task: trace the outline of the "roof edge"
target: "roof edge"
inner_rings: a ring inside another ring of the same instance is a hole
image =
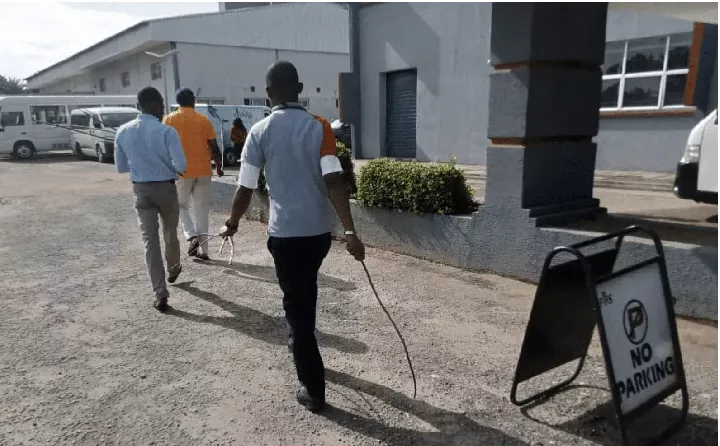
[[[68,57],[45,68],[23,79],[27,82],[53,69],[94,49],[122,35],[132,32],[149,25],[152,20],[144,20],[98,42]]]

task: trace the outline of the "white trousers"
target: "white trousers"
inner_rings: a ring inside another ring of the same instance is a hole
[[[209,221],[209,211],[211,196],[211,176],[204,176],[195,178],[183,178],[178,180],[177,187],[180,221],[186,240],[188,240],[193,237],[197,237],[200,244],[198,252],[201,254],[208,254],[207,237]]]

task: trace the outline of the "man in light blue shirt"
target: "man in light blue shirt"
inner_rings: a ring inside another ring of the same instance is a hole
[[[150,86],[138,92],[138,100],[142,113],[136,119],[125,124],[118,129],[115,139],[115,162],[118,173],[128,173],[133,184],[135,207],[144,243],[146,264],[156,299],[154,305],[157,310],[163,312],[167,310],[169,293],[167,289],[159,235],[158,215],[162,219],[167,269],[167,282],[174,283],[181,272],[180,259],[180,248],[177,233],[179,218],[179,209],[178,198],[175,182],[176,178],[186,170],[186,161],[178,134],[173,128],[162,124],[164,101],[159,91]]]

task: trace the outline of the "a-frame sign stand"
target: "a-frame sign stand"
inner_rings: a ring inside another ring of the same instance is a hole
[[[629,446],[628,423],[646,413],[675,392],[682,391],[682,409],[680,418],[650,440],[648,444],[657,444],[668,438],[680,428],[687,416],[689,400],[662,244],[656,233],[638,226],[569,246],[556,248],[546,257],[520,354],[510,395],[511,401],[519,407],[546,398],[560,391],[575,380],[582,370],[594,329],[597,325],[622,443]],[[653,238],[656,256],[614,272],[614,267],[625,236],[642,231]],[[517,396],[518,385],[574,360],[580,360],[575,373],[568,379],[543,391],[519,400]],[[562,252],[576,257],[571,261],[552,265],[553,259]],[[583,254],[580,249],[594,247],[592,254]]]

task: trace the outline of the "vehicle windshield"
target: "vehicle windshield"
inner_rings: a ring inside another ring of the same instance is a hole
[[[121,113],[107,113],[101,115],[102,120],[105,127],[118,127],[134,119],[138,116],[138,113],[132,113],[125,112]]]

